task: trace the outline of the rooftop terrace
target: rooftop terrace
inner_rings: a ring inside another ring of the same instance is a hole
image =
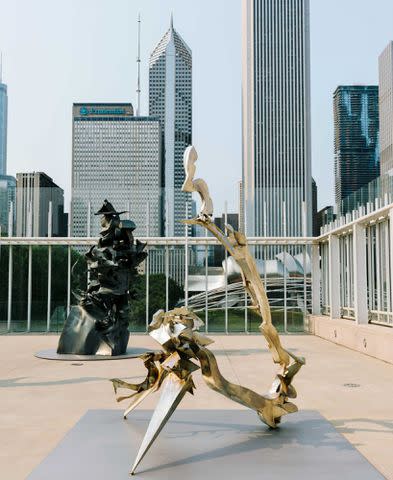
[[[57,347],[58,335],[0,335],[0,451],[1,479],[22,480],[41,462],[88,409],[118,409],[120,422],[124,405],[116,403],[111,384],[106,380],[115,377],[137,381],[145,377],[143,363],[136,359],[89,362],[68,362],[40,360],[33,356],[36,351]],[[323,415],[387,478],[393,480],[393,457],[392,453],[393,435],[393,365],[356,352],[314,336],[305,334],[282,336],[283,345],[306,358],[307,364],[298,375],[295,383],[299,396],[296,402],[300,409],[317,410]],[[262,335],[213,335],[215,342],[211,347],[217,357],[222,373],[230,380],[262,392],[267,390],[276,371]],[[194,376],[197,388],[196,396],[187,395],[179,407],[185,409],[237,409],[242,407],[209,389],[197,371]],[[154,340],[145,335],[132,335],[131,347],[157,349]],[[153,409],[159,396],[153,395],[144,402],[142,408]],[[264,427],[255,416],[255,424]]]

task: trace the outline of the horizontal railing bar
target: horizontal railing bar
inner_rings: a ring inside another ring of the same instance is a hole
[[[96,245],[99,237],[0,237],[0,245],[76,245]],[[310,245],[315,243],[315,238],[311,237],[249,237],[247,240],[249,245]],[[164,245],[173,246],[181,246],[185,245],[185,237],[140,237],[139,240],[146,243],[150,246],[160,246]],[[188,245],[218,245],[220,244],[216,238],[212,237],[188,237]]]
[[[352,229],[355,224],[368,224],[371,222],[379,222],[384,220],[388,218],[389,212],[393,207],[393,203],[391,203],[351,221],[340,226],[335,227],[319,236],[314,238],[317,243],[328,240],[330,235],[336,235],[352,233]]]

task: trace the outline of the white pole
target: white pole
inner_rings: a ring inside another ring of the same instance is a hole
[[[67,311],[67,316],[69,315],[71,306],[71,245],[68,245],[67,249]],[[71,216],[69,213],[68,220],[68,237],[71,237]],[[70,206],[70,214],[71,212],[71,204]]]
[[[145,262],[146,274],[146,295],[145,299],[146,307],[145,315],[146,331],[147,333],[149,322],[149,285],[150,281],[149,274],[150,267],[149,263],[149,254],[146,258]],[[148,239],[150,235],[150,203],[148,200],[147,204],[146,219],[146,232]]]
[[[208,333],[208,246],[206,243],[205,248],[205,332]]]
[[[287,245],[284,246],[283,256],[284,262],[283,261],[284,271],[283,273],[284,277],[284,330],[285,334],[287,331],[287,276],[286,261],[287,249]],[[283,236],[286,237],[287,235],[286,212],[286,204],[284,200],[282,203],[283,226]]]
[[[27,316],[27,332],[30,332],[31,328],[31,314],[32,292],[32,245],[29,245],[28,250],[28,285]]]
[[[185,305],[187,308],[188,304],[188,264],[189,260],[188,255],[188,226],[189,225],[185,224],[185,274],[184,278],[185,298]],[[188,200],[186,203],[186,218],[188,221],[189,213],[189,209]]]
[[[47,283],[48,281],[47,288],[47,332],[51,331],[50,330],[51,324],[51,292],[52,270],[52,248],[50,244],[48,247],[48,278]],[[52,237],[52,201],[49,202],[48,219],[48,237]]]
[[[225,253],[224,261],[225,269],[225,276],[224,274],[225,282],[225,333],[228,334],[228,276],[227,272],[228,262],[228,254],[226,249],[224,249]],[[225,225],[224,230],[226,236],[227,234],[227,201],[225,201],[224,206],[224,221]]]

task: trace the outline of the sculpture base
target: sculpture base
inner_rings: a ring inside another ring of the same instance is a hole
[[[136,476],[144,480],[170,478],[174,480],[203,478],[204,480],[221,478],[232,479],[242,478],[250,480],[281,480],[286,478],[293,480],[334,480],[343,478],[361,480],[383,480],[383,476],[328,422],[315,411],[304,411],[284,417],[280,429],[271,430],[259,421],[255,412],[248,410],[177,410],[167,424],[136,471]],[[28,480],[54,479],[59,480],[109,480],[126,480],[151,417],[152,411],[136,410],[129,415],[128,420],[122,420],[122,410],[89,410],[49,455],[29,476]]]
[[[142,348],[128,348],[125,354],[115,356],[109,355],[89,355],[67,354],[60,354],[54,349],[42,350],[34,354],[35,357],[48,360],[71,361],[88,361],[111,360],[118,360],[132,358],[137,358],[144,353],[151,350],[146,349]]]
[[[130,335],[128,329],[128,325],[121,324],[117,323],[113,326],[111,331],[105,332],[96,329],[96,321],[104,321],[105,312],[97,306],[91,305],[88,311],[82,305],[71,306],[70,312],[66,320],[62,332],[60,336],[57,351],[58,354],[89,355],[116,356],[123,355],[126,351]]]

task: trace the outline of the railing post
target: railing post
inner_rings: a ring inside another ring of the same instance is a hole
[[[185,268],[184,273],[185,271],[184,280],[185,304],[186,307],[188,307],[188,293],[189,295],[188,288],[188,261],[189,263],[188,254],[188,224],[185,224],[185,257],[184,255]],[[186,219],[188,220],[189,213],[189,209],[188,200],[186,203]]]
[[[321,311],[321,297],[320,299],[321,291],[321,278],[320,259],[319,244],[313,244],[311,250],[311,265],[312,273],[311,271],[312,291],[312,315],[320,315]]]
[[[208,282],[208,246],[206,243],[205,248],[205,332],[208,333]]]
[[[10,332],[11,330],[11,325],[12,303],[12,293],[13,271],[13,246],[9,244],[9,254],[8,275],[8,291],[7,312],[7,331]],[[11,236],[10,233],[9,231],[9,236]]]
[[[149,254],[149,250],[147,247],[147,252],[148,254],[145,261],[146,277],[146,287],[145,308],[146,306],[145,312],[145,316],[146,332],[148,331],[149,319],[149,298],[150,276],[150,265]],[[148,200],[147,204],[146,219],[146,233],[148,239],[150,235],[150,204]]]
[[[51,245],[48,245],[48,274],[47,283],[48,281],[47,290],[47,332],[50,332],[51,322],[51,292],[52,270],[52,249]],[[48,238],[52,237],[52,203],[50,200],[49,204],[48,215]]]
[[[367,287],[367,277],[366,254],[366,229],[361,223],[355,223],[353,227],[353,261],[354,283],[354,305],[355,319],[358,324],[367,324],[368,322]]]
[[[225,282],[225,333],[228,334],[228,280],[228,253],[226,249],[224,249],[225,275],[224,274]],[[227,227],[227,201],[225,201],[224,214],[224,225],[225,223],[224,230],[226,236],[228,234]]]
[[[168,245],[165,245],[165,281],[166,301],[166,311],[169,311],[169,249]]]
[[[328,239],[329,243],[329,286],[330,308],[330,318],[340,318],[340,269],[339,246],[339,240],[337,236],[330,234]]]
[[[31,328],[31,314],[32,292],[32,247],[31,243],[28,247],[28,284],[27,289],[28,287],[27,296],[27,332],[30,332]]]
[[[390,293],[389,291],[390,301],[390,307],[389,316],[393,315],[392,314],[393,292],[392,293],[393,279],[393,225],[393,209],[392,207],[389,211],[389,239],[390,237],[389,246],[389,270],[387,273],[388,278],[390,279],[389,285]]]
[[[66,310],[67,316],[69,315],[71,307],[71,245],[68,245],[67,248],[67,303]],[[68,220],[68,237],[71,237],[71,215],[69,215]],[[72,203],[71,202],[70,211],[71,212],[72,207]]]

